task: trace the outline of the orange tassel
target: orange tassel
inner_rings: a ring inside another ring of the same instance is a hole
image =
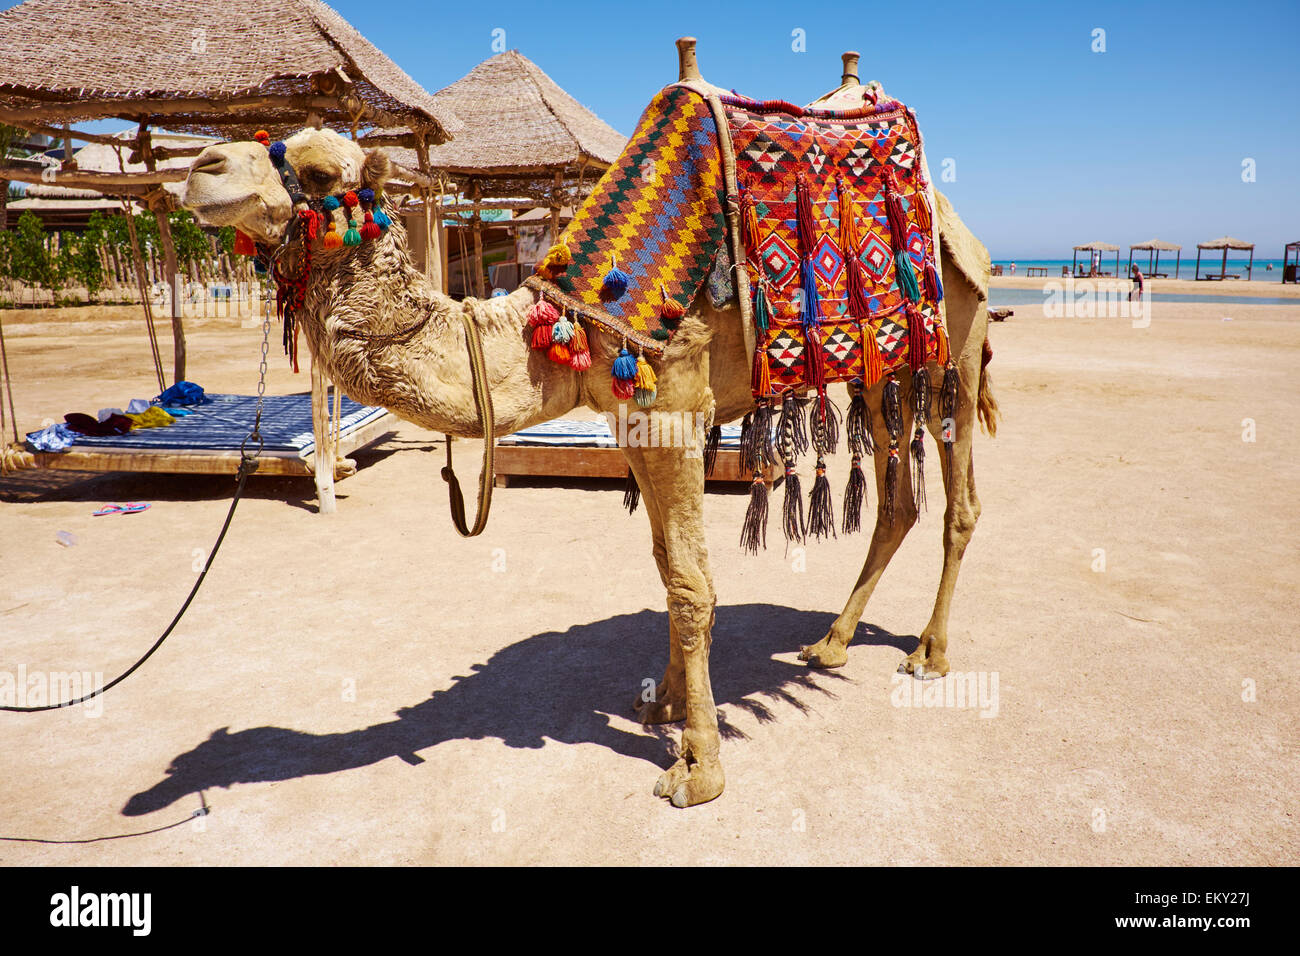
[[[869,388],[883,377],[883,357],[881,353],[874,333],[869,323],[863,322],[862,327],[864,362],[864,388]]]
[[[575,353],[589,352],[589,345],[587,336],[584,329],[579,323],[575,322],[573,335],[569,343],[570,350]]]
[[[771,378],[768,348],[765,341],[760,342],[755,354],[752,373],[752,394],[759,399],[771,397]]]
[[[572,357],[572,353],[567,345],[562,343],[552,343],[548,352],[548,356],[552,361],[562,365],[568,365]]]
[[[935,338],[936,336],[936,362],[942,366],[946,366],[950,358],[950,345],[948,337],[942,324],[936,323]]]

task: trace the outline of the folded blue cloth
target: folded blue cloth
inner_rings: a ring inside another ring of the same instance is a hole
[[[75,443],[80,436],[65,423],[59,423],[50,426],[38,432],[34,432],[27,435],[27,441],[34,451],[51,452],[62,452]]]
[[[189,381],[180,381],[162,392],[154,399],[154,403],[167,408],[203,404],[208,401],[201,386]]]

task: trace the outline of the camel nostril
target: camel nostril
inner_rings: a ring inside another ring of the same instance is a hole
[[[216,156],[197,162],[191,167],[191,173],[199,173],[216,174],[224,171],[226,164],[225,158],[220,156]]]

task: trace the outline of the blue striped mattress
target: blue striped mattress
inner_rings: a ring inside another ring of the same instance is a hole
[[[257,396],[208,394],[210,402],[190,407],[194,414],[177,418],[172,425],[158,428],[136,429],[122,435],[97,437],[82,436],[66,451],[120,451],[198,454],[238,451],[254,422]],[[261,431],[265,443],[263,453],[280,457],[305,458],[315,450],[310,393],[265,397]],[[381,418],[387,411],[381,407],[362,405],[344,396],[341,401],[340,436]]]
[[[588,420],[566,419],[562,418],[543,423],[498,439],[499,446],[535,446],[600,447],[617,448],[617,444],[605,419]],[[739,448],[740,425],[722,425],[720,448]]]

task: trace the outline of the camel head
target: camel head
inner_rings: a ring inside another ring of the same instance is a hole
[[[294,205],[266,146],[256,140],[215,144],[204,149],[193,162],[186,181],[182,203],[208,225],[236,227],[261,244],[278,243],[294,213]],[[312,200],[354,189],[367,188],[378,190],[388,179],[391,165],[386,155],[378,150],[365,151],[354,142],[332,130],[306,128],[284,140],[286,162],[295,170],[304,194]]]

